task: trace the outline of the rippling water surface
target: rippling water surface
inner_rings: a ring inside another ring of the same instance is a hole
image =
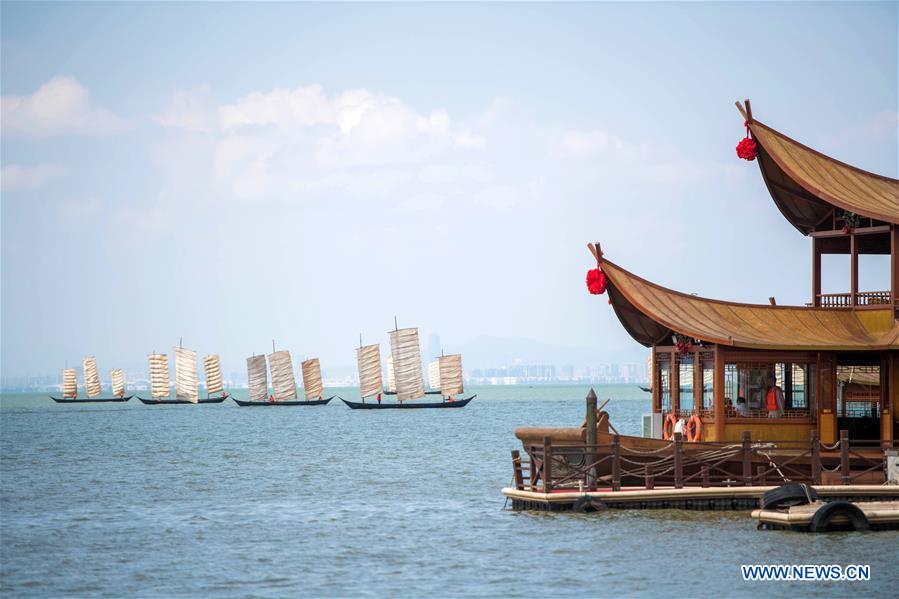
[[[517,446],[512,431],[519,425],[573,426],[583,420],[585,386],[477,388],[478,398],[463,410],[351,411],[336,400],[326,407],[239,409],[234,403],[192,406],[144,406],[134,399],[127,404],[59,405],[39,394],[3,395],[0,405],[0,590],[13,595],[270,596],[308,595],[433,596],[485,595],[524,596],[622,595],[729,596],[765,593],[770,596],[870,594],[896,596],[899,580],[899,532],[816,534],[758,531],[746,512],[615,511],[585,515],[504,511],[500,489],[511,481],[510,450]],[[863,583],[750,583],[740,580],[740,563],[871,564],[874,580]],[[639,434],[641,414],[649,408],[648,396],[633,386],[598,387],[599,398],[614,397],[607,409],[622,434]],[[336,390],[352,399],[352,390]]]

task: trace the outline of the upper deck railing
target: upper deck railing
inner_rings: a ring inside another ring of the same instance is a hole
[[[867,291],[856,293],[856,303],[853,303],[852,293],[838,293],[818,294],[816,305],[820,307],[831,308],[848,308],[860,306],[866,306],[887,307],[892,303],[890,291]]]

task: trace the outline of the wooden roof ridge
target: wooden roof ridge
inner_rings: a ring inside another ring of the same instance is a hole
[[[798,190],[802,190],[825,204],[867,217],[899,225],[899,180],[862,169],[824,154],[776,130],[753,117],[749,100],[743,106],[737,101],[736,106],[746,121],[755,140],[760,146],[758,159],[760,168],[770,192],[778,206],[791,223],[804,233],[809,233],[808,208],[797,205],[802,197]],[[792,183],[793,189],[785,188],[784,183]]]
[[[848,350],[899,348],[899,322],[894,321],[888,305],[882,310],[865,310],[871,315],[883,316],[875,326],[869,318],[860,319],[858,310],[797,306],[740,303],[702,297],[666,288],[636,275],[601,257],[601,267],[608,280],[610,302],[623,326],[638,342],[649,345],[663,341],[674,332],[708,342],[731,346],[762,349],[817,350],[831,349]]]

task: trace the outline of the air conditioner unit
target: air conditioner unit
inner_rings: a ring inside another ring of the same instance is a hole
[[[643,429],[642,436],[645,438],[651,438],[662,439],[662,413],[645,413],[643,416]]]

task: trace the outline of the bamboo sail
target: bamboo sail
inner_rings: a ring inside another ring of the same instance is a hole
[[[389,332],[397,397],[398,401],[421,398],[425,394],[418,333],[417,328],[405,328]]]
[[[222,378],[220,360],[218,354],[204,356],[204,370],[206,381],[207,395],[211,395],[214,393],[220,393],[224,391],[224,387]]]
[[[168,397],[170,393],[168,361],[168,355],[164,354],[150,354],[148,357],[150,371],[151,385],[151,391],[153,399]]]
[[[433,391],[437,391],[441,389],[440,365],[438,360],[434,360],[428,364],[428,386]]]
[[[443,396],[453,396],[464,392],[461,354],[442,356],[437,360],[439,367],[439,387]]]
[[[301,366],[305,398],[308,400],[321,399],[323,396],[323,385],[319,358],[313,358],[302,362]]]
[[[95,357],[85,357],[83,360],[83,373],[86,392],[88,398],[93,398],[99,396],[101,392],[101,386]]]
[[[271,376],[275,399],[279,401],[297,400],[297,392],[294,372],[289,351],[285,350],[280,350],[269,354],[268,358],[271,371]]]
[[[122,369],[115,369],[111,371],[110,377],[113,395],[117,397],[124,397],[124,373]]]
[[[379,344],[357,347],[357,357],[360,385],[360,393],[363,398],[381,394],[383,386]]]
[[[252,401],[266,401],[268,393],[268,384],[265,355],[247,357],[248,382],[250,399]]]
[[[392,354],[389,354],[387,360],[387,392],[392,393],[396,393],[396,387],[395,374]]]
[[[176,363],[176,399],[181,400],[186,400],[192,403],[198,403],[199,398],[198,387],[198,377],[197,354],[195,351],[181,347],[174,347]]]
[[[77,397],[77,374],[75,368],[65,368],[63,371],[63,394],[65,398],[73,398]]]

